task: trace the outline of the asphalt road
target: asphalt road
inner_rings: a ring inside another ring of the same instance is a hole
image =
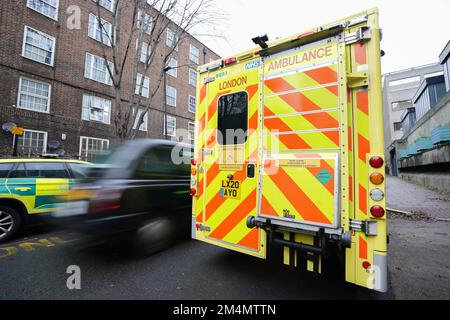
[[[87,248],[80,236],[66,231],[56,231],[40,227],[26,230],[22,237],[12,242],[0,245],[0,299],[128,299],[139,300],[143,299],[192,300],[286,300],[309,299],[376,299],[390,297],[369,292],[344,282],[342,272],[334,267],[328,268],[320,279],[314,279],[311,273],[292,271],[287,267],[187,239],[181,241],[164,251],[146,258],[137,258],[113,247],[97,246]],[[66,271],[71,264],[81,267],[81,290],[69,290],[65,284],[69,275]]]

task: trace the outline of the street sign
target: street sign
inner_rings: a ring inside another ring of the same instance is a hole
[[[14,135],[21,136],[23,136],[24,132],[24,128],[18,127],[14,127],[11,129],[11,133]]]

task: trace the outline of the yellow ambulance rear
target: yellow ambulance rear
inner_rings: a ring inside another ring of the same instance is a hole
[[[387,251],[382,100],[380,55],[381,31],[378,24],[378,9],[373,9],[271,43],[264,36],[252,39],[260,47],[198,68],[195,156],[192,160],[192,185],[193,207],[192,238],[264,259],[278,247],[283,247],[284,263],[294,268],[304,267],[317,275],[322,272],[323,258],[331,254],[341,255],[345,262],[346,281],[371,289],[383,292],[387,290]]]

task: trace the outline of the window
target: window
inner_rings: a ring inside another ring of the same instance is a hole
[[[54,62],[54,58],[55,38],[48,35],[32,28],[25,26],[24,36],[23,49],[22,53],[23,57],[30,59],[37,62],[52,66]]]
[[[49,113],[50,102],[51,88],[50,84],[45,83],[21,77],[19,81],[19,87],[18,102],[17,104],[18,108],[26,109],[35,111]]]
[[[0,179],[4,179],[8,177],[10,169],[11,170],[13,166],[13,164],[12,163],[0,163]]]
[[[195,130],[195,123],[193,122],[189,122],[188,125],[188,138],[191,144],[194,144]]]
[[[218,103],[218,131],[220,135],[219,143],[222,145],[242,144],[247,141],[248,119],[248,96],[246,92],[237,93],[226,95],[219,98]]]
[[[97,156],[109,149],[109,140],[80,136],[80,150],[79,155],[81,160],[92,162],[94,162]]]
[[[54,179],[68,179],[69,177],[68,173],[64,164],[55,162],[47,163],[32,162],[30,163],[20,163],[14,171],[12,176],[15,178]]]
[[[400,111],[404,110],[413,106],[412,100],[403,100],[405,101],[401,101],[393,102],[392,105],[392,110],[395,111]]]
[[[400,122],[395,122],[394,125],[394,131],[402,131],[402,123]]]
[[[149,77],[144,76],[138,73],[137,75],[136,82],[135,93],[136,95],[140,95],[144,97],[149,97],[149,89],[150,81]]]
[[[171,116],[167,116],[167,135],[171,137],[176,137],[176,128],[177,130],[176,123],[176,118]]]
[[[151,53],[151,47],[147,42],[143,41],[142,44],[140,58],[140,62],[146,64],[148,61],[150,57]],[[136,46],[136,50],[138,50],[139,44],[139,39],[137,39]]]
[[[166,43],[169,48],[173,48],[173,47],[176,43],[175,51],[178,51],[178,41],[179,41],[176,35],[176,33],[169,29],[167,29],[167,38]]]
[[[190,60],[196,63],[197,64],[199,64],[199,49],[192,45],[190,45],[190,49],[189,56]]]
[[[83,95],[82,118],[82,120],[89,121],[93,121],[100,122],[106,124],[110,124],[111,106],[111,100],[104,99],[99,97],[88,95]]]
[[[58,12],[59,0],[27,0],[27,7],[36,11],[54,20],[58,20]]]
[[[148,113],[146,113],[143,118],[143,122],[139,128],[140,131],[148,131]],[[142,109],[138,109],[138,113],[135,120],[134,124],[133,129],[136,130],[138,125],[139,119],[142,114],[144,110]],[[136,109],[134,109],[133,112],[133,116],[135,115]]]
[[[17,145],[17,149],[18,153],[22,156],[26,156],[30,157],[36,155],[36,156],[46,152],[47,138],[47,132],[31,130],[24,130],[24,135],[18,138]]]
[[[88,36],[100,42],[102,42],[102,37],[103,39],[103,43],[106,45],[111,46],[112,40],[112,24],[103,19],[101,19],[101,24],[100,26],[99,21],[98,16],[97,16],[91,13],[89,16],[89,21]]]
[[[151,16],[142,10],[139,10],[137,17],[137,25],[139,29],[143,29],[144,32],[150,35],[151,35],[152,30],[152,26],[153,20]]]
[[[197,86],[197,74],[195,70],[191,69],[189,69],[189,84],[195,87]]]
[[[419,82],[420,82],[420,76],[415,76],[417,77],[410,77],[408,78],[391,81],[389,82],[389,86],[394,87],[392,86],[396,86],[408,84]]]
[[[166,86],[166,104],[168,104],[170,106],[176,107],[177,93],[177,89],[173,87],[169,86]]]
[[[115,3],[115,0],[94,0],[94,2],[99,3],[99,5],[112,12],[113,12]]]
[[[77,163],[68,163],[68,165],[70,168],[75,179],[79,179],[86,178],[88,174],[89,166],[83,164]]]
[[[107,67],[105,60],[102,58],[86,52],[85,71],[85,77],[89,79],[103,83],[108,85],[112,85],[112,81],[109,73]],[[111,62],[107,61],[111,69],[114,67]]]
[[[196,97],[191,95],[189,95],[188,111],[192,113],[195,113],[196,111]]]
[[[175,58],[170,58],[168,62],[167,63],[167,67],[168,67],[172,68],[168,70],[167,73],[168,74],[176,78],[177,78],[177,69],[178,65],[177,60],[173,59]]]
[[[174,179],[178,179],[186,177],[186,172],[189,172],[189,165],[185,164],[190,162],[188,158],[180,164],[176,164],[172,159],[173,148],[166,146],[159,146],[147,150],[140,160],[135,177],[138,179],[151,179],[155,180]]]

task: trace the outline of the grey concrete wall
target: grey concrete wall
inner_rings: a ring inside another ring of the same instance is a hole
[[[450,173],[401,173],[400,178],[426,187],[433,190],[450,194]]]

